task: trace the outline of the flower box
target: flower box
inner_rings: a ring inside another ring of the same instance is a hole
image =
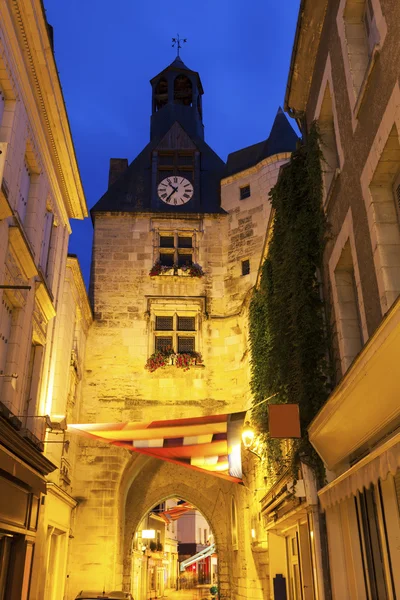
[[[150,277],[157,276],[168,276],[175,275],[184,277],[199,278],[204,276],[204,272],[202,268],[199,264],[195,263],[189,266],[179,267],[175,264],[174,267],[170,267],[162,265],[158,260],[153,266],[149,272]]]
[[[156,351],[148,358],[145,367],[148,371],[153,372],[160,368],[168,366],[174,366],[183,370],[186,371],[195,366],[204,366],[201,354],[197,352],[185,353],[164,352]]]

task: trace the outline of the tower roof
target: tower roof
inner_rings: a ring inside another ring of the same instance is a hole
[[[290,152],[295,151],[298,137],[288,120],[281,107],[279,107],[272,126],[269,137],[265,140],[229,154],[226,165],[225,171],[223,176],[227,177],[250,168],[269,156],[285,152]]]
[[[199,73],[187,67],[179,56],[177,56],[172,63],[165,68],[149,81],[152,84],[164,74],[168,72],[174,71],[179,72],[186,72],[194,75],[197,79],[198,88],[200,93],[203,94],[204,92],[200,78]]]

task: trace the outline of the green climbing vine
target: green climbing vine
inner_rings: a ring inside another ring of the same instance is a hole
[[[271,403],[299,403],[302,438],[293,442],[287,461],[296,474],[299,458],[311,465],[320,476],[320,461],[308,440],[306,428],[329,394],[329,367],[327,359],[327,337],[318,275],[322,265],[323,252],[327,234],[327,226],[322,204],[322,188],[321,154],[317,125],[313,124],[305,143],[294,152],[289,162],[282,170],[277,183],[271,192],[272,207],[275,212],[267,259],[263,262],[259,288],[254,291],[251,303],[249,321],[252,377],[251,384],[255,404],[272,395]],[[269,463],[276,473],[283,464],[282,446],[279,440],[270,439],[268,431],[268,404],[253,407],[253,418],[263,438]]]

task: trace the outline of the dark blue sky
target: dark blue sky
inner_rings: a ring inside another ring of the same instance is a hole
[[[176,52],[171,46],[171,38],[178,33],[188,39],[180,55],[188,67],[200,73],[204,89],[203,107],[206,141],[225,161],[228,153],[267,138],[277,109],[283,102],[299,4],[299,0],[175,0],[45,0],[48,21],[54,26],[55,54],[68,112],[87,203],[90,209],[107,188],[109,157],[126,157],[131,161],[148,142],[151,105],[151,89],[149,80],[175,59]],[[73,221],[70,252],[78,254],[86,282],[89,278],[92,230],[90,218],[83,222]]]

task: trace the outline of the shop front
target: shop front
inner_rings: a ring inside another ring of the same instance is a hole
[[[55,469],[54,465],[44,457],[40,449],[30,437],[21,427],[21,422],[0,402],[0,564],[0,600],[25,600],[29,598],[33,560],[35,548],[39,515],[46,490],[45,476]]]

